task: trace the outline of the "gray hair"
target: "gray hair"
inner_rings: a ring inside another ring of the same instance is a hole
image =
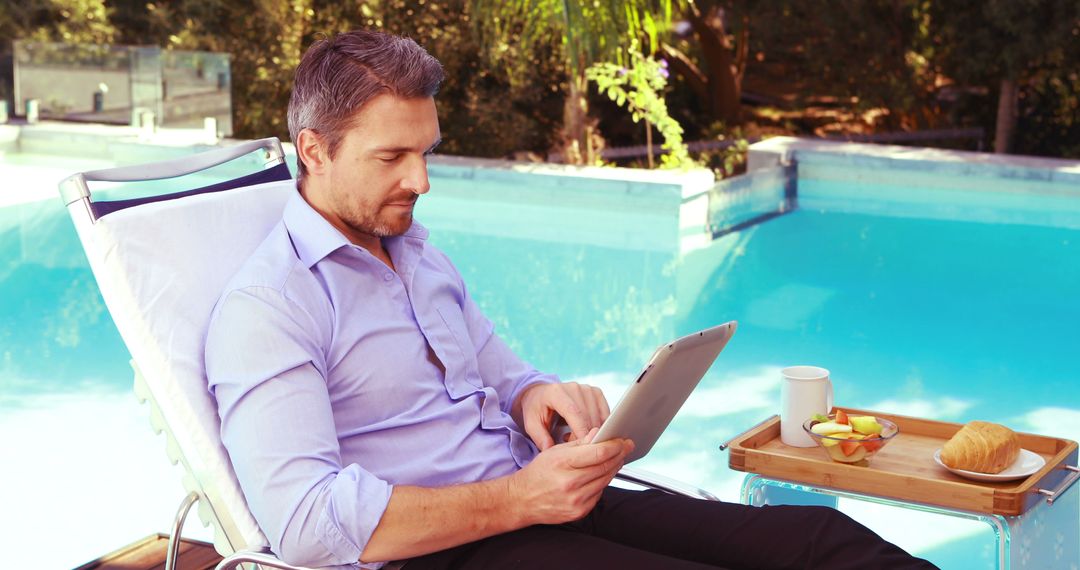
[[[306,128],[315,131],[327,145],[330,158],[334,158],[346,132],[355,126],[358,113],[365,104],[378,95],[385,93],[404,98],[434,97],[444,77],[442,64],[411,39],[371,30],[354,30],[315,42],[308,48],[296,70],[288,111],[288,124],[291,141],[297,142],[300,131]],[[297,182],[301,184],[307,168],[297,156]]]

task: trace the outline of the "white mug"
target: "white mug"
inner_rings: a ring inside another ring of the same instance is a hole
[[[815,414],[828,414],[833,405],[833,387],[827,369],[813,366],[793,366],[782,369],[781,400],[781,441],[787,445],[797,447],[811,447],[816,445],[812,438],[805,432],[802,426],[804,422]]]

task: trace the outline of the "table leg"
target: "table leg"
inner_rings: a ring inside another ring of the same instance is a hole
[[[1013,541],[1010,557],[1011,567],[1016,569],[1041,568],[1076,570],[1080,567],[1080,485],[1073,485],[1051,504],[1042,499],[1022,516],[1003,518]]]

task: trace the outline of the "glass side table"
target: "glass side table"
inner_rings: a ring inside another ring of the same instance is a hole
[[[971,526],[977,529],[983,525],[992,532],[988,535],[986,559],[964,558],[963,570],[988,566],[1002,570],[1053,569],[1080,570],[1080,492],[1074,484],[1080,476],[1077,466],[1078,446],[1074,441],[1020,433],[1022,446],[1046,458],[1046,466],[1022,481],[982,483],[960,478],[933,464],[932,455],[961,425],[851,409],[853,414],[883,416],[901,425],[901,436],[880,452],[868,466],[854,466],[831,462],[816,448],[793,448],[779,442],[779,418],[772,417],[720,447],[730,449],[729,467],[747,473],[741,488],[741,502],[750,505],[786,504],[838,506],[839,500],[863,502],[874,508],[899,508],[975,522]]]
[[[836,489],[775,479],[752,473],[745,478],[741,488],[741,500],[744,504],[757,506],[783,504],[838,506],[838,499],[851,499],[970,520],[985,524],[992,533],[996,551],[993,557],[994,568],[1001,570],[1018,569],[1053,569],[1074,570],[1080,567],[1080,490],[1072,487],[1051,504],[1043,500],[1021,516],[1004,516],[897,500]]]

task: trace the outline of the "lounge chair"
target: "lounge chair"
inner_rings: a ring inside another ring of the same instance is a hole
[[[183,485],[190,492],[182,501],[173,524],[165,569],[173,569],[179,545],[178,538],[189,509],[196,504],[203,525],[213,525],[215,549],[226,558],[217,567],[222,570],[249,563],[275,568],[296,569],[271,555],[266,539],[248,509],[219,434],[220,424],[214,402],[208,392],[203,363],[203,345],[211,311],[228,280],[278,221],[287,198],[295,190],[279,140],[268,138],[168,161],[75,174],[61,182],[60,189],[108,309],[130,353],[137,397],[150,404],[153,429],[166,434],[168,458],[184,467]],[[133,182],[175,178],[239,163],[254,154],[259,164],[252,173],[197,189],[123,200],[103,200],[91,194],[87,182]],[[624,481],[669,492],[716,500],[710,493],[656,475],[624,469],[619,477]]]

